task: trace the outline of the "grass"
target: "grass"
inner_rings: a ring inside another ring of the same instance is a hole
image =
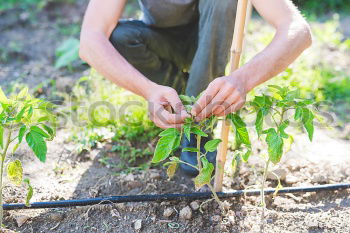
[[[97,146],[102,143],[109,142],[114,145],[111,152],[118,152],[121,158],[128,163],[133,163],[138,159],[152,155],[152,141],[160,130],[150,121],[147,115],[147,104],[145,100],[112,84],[92,70],[89,76],[82,77],[73,89],[71,96],[65,95],[66,101],[66,105],[63,109],[68,122],[66,127],[68,127],[71,133],[71,139],[81,145],[77,148],[77,152],[90,149]]]

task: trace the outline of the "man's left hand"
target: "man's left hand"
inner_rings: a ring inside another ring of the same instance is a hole
[[[217,78],[211,82],[198,100],[194,105],[191,112],[192,115],[196,116],[196,121],[200,121],[212,115],[220,116],[224,116],[230,113],[239,110],[244,104],[246,99],[247,89],[245,80],[241,77],[234,74]]]

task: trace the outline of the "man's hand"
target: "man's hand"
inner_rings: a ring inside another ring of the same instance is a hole
[[[233,74],[229,76],[225,76],[217,78],[210,83],[207,88],[194,106],[193,106],[191,114],[196,116],[196,121],[200,121],[203,119],[212,115],[220,116],[224,116],[239,109],[244,105],[246,97],[247,90],[246,89],[246,84],[244,80],[233,73]]]
[[[149,104],[149,111],[151,120],[160,128],[180,128],[183,123],[185,118],[189,117],[189,115],[186,111],[177,93],[173,88],[165,86],[160,85],[156,85],[150,92],[151,93],[147,99]],[[174,112],[173,114],[172,109]]]

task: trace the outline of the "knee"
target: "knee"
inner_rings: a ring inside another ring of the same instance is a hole
[[[134,46],[142,43],[141,32],[136,28],[132,25],[122,22],[120,22],[116,28],[113,31],[110,37],[110,40],[114,47],[120,52],[122,52],[129,47],[133,47]]]

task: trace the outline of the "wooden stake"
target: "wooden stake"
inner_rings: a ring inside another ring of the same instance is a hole
[[[233,38],[231,47],[230,64],[230,73],[234,72],[239,67],[239,63],[242,50],[243,41],[244,35],[244,29],[246,21],[246,16],[247,10],[248,0],[238,0],[237,10],[236,15]],[[228,139],[230,126],[230,121],[226,120],[222,122],[221,138],[222,142],[220,144],[216,161],[216,169],[214,183],[214,191],[218,192],[222,191],[222,187],[224,171],[225,164],[226,160]]]

